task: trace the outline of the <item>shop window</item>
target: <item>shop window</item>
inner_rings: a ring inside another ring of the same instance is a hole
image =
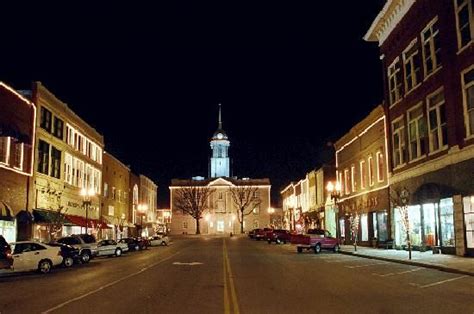
[[[464,200],[464,218],[466,229],[466,240],[467,248],[472,249],[474,248],[474,196],[469,196],[471,197],[465,197]]]
[[[435,209],[435,205],[437,206],[437,204],[427,204],[423,204],[422,209],[423,207],[424,237],[424,244],[427,246],[431,247],[437,244],[436,241],[435,231],[436,227]]]
[[[361,224],[361,241],[368,241],[368,216],[367,214],[363,214],[362,213],[360,222]]]
[[[377,218],[377,214],[378,213],[374,212],[372,214],[372,219],[373,233],[373,237],[378,239],[378,229]]]
[[[345,221],[344,219],[340,219],[339,221],[340,231],[340,235],[341,237],[345,237]]]
[[[377,218],[376,222],[377,226],[377,236],[376,236],[379,241],[386,241],[388,238],[388,231],[387,227],[388,221],[388,215],[386,211],[380,211],[382,212],[377,212]]]
[[[441,245],[446,247],[447,246],[455,247],[454,218],[453,202],[451,197],[447,199],[441,199],[439,207],[440,220],[441,234]]]

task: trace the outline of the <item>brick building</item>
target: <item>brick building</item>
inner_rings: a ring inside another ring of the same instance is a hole
[[[34,124],[36,116],[36,108],[34,104],[7,85],[0,81],[0,196],[0,234],[9,242],[28,239],[31,234],[31,215],[27,212],[28,207],[31,202],[29,188],[32,171],[35,132],[34,131]]]
[[[357,241],[363,245],[371,245],[371,239],[375,238],[379,241],[384,242],[391,238],[389,187],[386,139],[386,120],[383,107],[378,105],[369,115],[357,124],[347,133],[335,143],[337,175],[341,186],[341,194],[337,205],[338,235],[347,244],[352,243],[355,236],[351,229],[351,220],[358,217],[358,226]]]
[[[443,0],[389,0],[375,19],[364,38],[379,44],[384,76],[384,95],[389,135],[391,173],[390,182],[393,191],[407,190],[410,194],[409,209],[411,236],[413,245],[421,250],[441,247],[442,252],[474,255],[474,186],[471,179],[474,168],[474,16],[472,1],[466,0],[449,1]],[[394,236],[397,246],[404,246],[403,228],[400,215],[396,209],[394,219]]]

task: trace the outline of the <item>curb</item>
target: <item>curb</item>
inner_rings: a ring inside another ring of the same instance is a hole
[[[407,260],[402,260],[394,259],[383,257],[375,256],[340,250],[339,253],[343,254],[348,255],[356,256],[364,258],[371,259],[386,261],[402,264],[415,266],[434,269],[446,272],[466,275],[470,276],[474,276],[474,272],[464,271],[459,269],[436,265],[425,263]]]

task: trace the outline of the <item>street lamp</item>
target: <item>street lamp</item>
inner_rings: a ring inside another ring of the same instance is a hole
[[[88,212],[90,205],[91,207],[92,202],[91,200],[95,193],[94,189],[90,188],[91,189],[82,188],[80,193],[83,198],[82,204],[85,209],[86,213],[86,222],[85,233],[88,234]]]
[[[337,231],[339,226],[338,209],[337,205],[338,201],[338,200],[341,196],[341,184],[338,180],[334,183],[331,181],[329,181],[326,188],[331,198],[334,202],[334,208],[336,212],[335,214],[336,218],[336,231],[338,239],[340,239],[340,230],[339,232]]]
[[[143,238],[143,216],[145,215],[148,210],[148,205],[146,204],[139,204],[137,207],[137,208],[139,212],[141,217],[141,221],[140,228],[141,235]]]

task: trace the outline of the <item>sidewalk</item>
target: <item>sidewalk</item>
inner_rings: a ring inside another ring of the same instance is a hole
[[[421,252],[417,251],[412,251],[412,259],[408,260],[408,251],[391,249],[377,249],[358,246],[357,248],[357,252],[354,252],[354,246],[350,245],[342,245],[341,248],[340,253],[348,255],[360,256],[361,257],[388,261],[405,264],[436,269],[448,272],[464,274],[474,276],[474,258],[465,257],[461,257],[453,255],[439,254],[433,254],[432,251]]]

